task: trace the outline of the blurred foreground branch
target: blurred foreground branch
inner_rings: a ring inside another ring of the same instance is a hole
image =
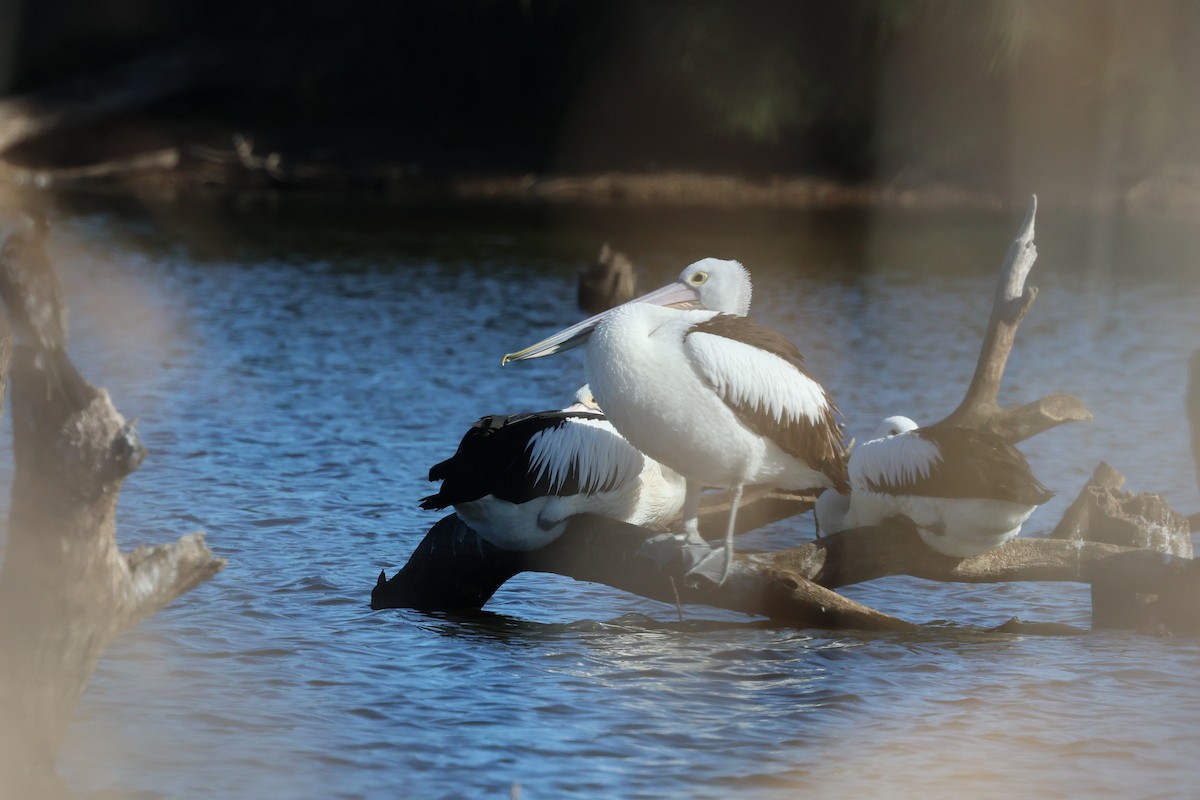
[[[14,470],[4,563],[0,570],[0,784],[10,797],[54,797],[60,792],[52,768],[67,724],[102,652],[118,634],[217,573],[225,563],[211,555],[200,533],[191,534],[174,543],[121,554],[116,542],[115,514],[122,481],[140,465],[146,453],[132,425],[113,406],[107,392],[87,384],[84,397],[62,391],[47,366],[48,354],[26,343],[14,347],[11,368]]]
[[[1187,420],[1189,424],[1195,479],[1200,489],[1200,348],[1196,348],[1191,354],[1189,361],[1189,375],[1188,386],[1185,403]],[[1200,513],[1196,513],[1190,518],[1192,531],[1200,531]]]

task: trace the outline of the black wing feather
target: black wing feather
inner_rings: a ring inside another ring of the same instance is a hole
[[[486,416],[475,422],[463,437],[454,456],[433,466],[429,473],[429,481],[442,481],[442,485],[436,494],[423,498],[420,506],[425,509],[442,509],[455,504],[477,500],[489,494],[512,503],[520,503],[551,494],[564,496],[580,493],[579,471],[576,464],[571,465],[561,486],[551,487],[548,474],[535,475],[530,458],[530,440],[538,432],[564,425],[572,418],[604,419],[603,415],[583,412],[545,411],[504,416],[498,415]],[[601,490],[613,488],[606,485]]]

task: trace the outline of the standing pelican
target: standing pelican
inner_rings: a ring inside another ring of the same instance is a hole
[[[911,519],[924,543],[941,554],[961,558],[982,554],[1015,537],[1034,509],[1054,495],[1035,478],[1025,458],[1018,450],[992,434],[979,430],[937,425],[922,429],[908,417],[898,416],[886,418],[873,439],[855,448],[848,462],[852,492],[848,498],[825,493],[818,499],[816,511],[820,529],[831,533],[850,528],[873,525],[897,515]]]
[[[612,424],[636,447],[688,479],[683,511],[684,533],[697,538],[700,494],[705,487],[733,488],[734,496],[723,549],[711,553],[690,571],[724,581],[731,566],[738,501],[746,484],[764,484],[795,491],[825,487],[844,492],[849,489],[836,409],[821,386],[806,373],[800,351],[782,335],[745,317],[750,305],[750,283],[747,271],[738,262],[707,259],[688,266],[675,283],[577,324],[530,347],[504,357],[503,363],[548,355],[589,341],[585,362],[589,382]]]
[[[678,515],[684,499],[684,478],[641,454],[621,436],[603,416],[587,385],[578,390],[575,403],[560,411],[533,412],[508,416],[487,416],[477,421],[465,434],[454,456],[430,468],[429,481],[443,481],[439,491],[421,501],[422,509],[442,509],[452,505],[459,517],[484,539],[503,549],[526,551],[543,547],[562,534],[570,517],[588,512],[646,527],[661,527]]]

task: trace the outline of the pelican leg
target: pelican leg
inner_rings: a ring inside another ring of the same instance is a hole
[[[714,550],[699,533],[698,524],[699,507],[703,486],[687,481],[682,516],[682,533],[664,534],[647,539],[639,549],[639,554],[653,560],[662,568],[674,569],[681,563],[685,575],[691,576],[703,563],[711,562]],[[711,575],[704,575],[710,580],[715,580]]]
[[[743,485],[734,486],[731,510],[724,543],[721,548],[709,548],[703,557],[698,560],[685,574],[694,584],[699,577],[719,586],[728,578],[732,564],[734,548],[733,544],[737,512],[743,492]]]
[[[724,545],[725,555],[725,564],[720,582],[722,585],[727,578],[732,564],[734,552],[734,541],[736,518],[743,492],[744,485],[740,484],[734,487],[734,491]]]
[[[701,485],[689,480],[686,484],[684,501],[682,511],[683,526],[682,530],[689,540],[696,540],[703,541],[699,534],[698,523],[700,500],[703,488]]]

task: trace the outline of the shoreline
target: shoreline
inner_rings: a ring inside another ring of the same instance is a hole
[[[348,193],[395,203],[493,204],[653,208],[791,210],[884,209],[1000,211],[1023,207],[1034,192],[1044,206],[1097,212],[1190,213],[1200,212],[1200,164],[1177,164],[1126,188],[1084,189],[1049,183],[1024,190],[969,187],[948,182],[895,179],[889,182],[850,182],[809,175],[757,177],[688,170],[606,171],[587,173],[547,173],[492,170],[428,172],[419,166],[388,161],[293,161],[275,153],[260,155],[238,140],[230,151],[198,146],[169,147],[89,165],[70,167],[36,167],[0,162],[0,191],[132,195],[151,202],[176,202],[222,194],[239,196],[269,194],[337,196]]]

